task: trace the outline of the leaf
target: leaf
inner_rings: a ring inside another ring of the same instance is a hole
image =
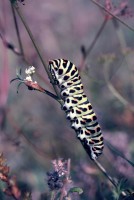
[[[11,4],[16,4],[17,2],[17,0],[10,0]]]
[[[76,187],[74,187],[70,189],[68,193],[69,194],[70,193],[77,192],[79,195],[83,193],[83,192],[82,188]]]
[[[111,192],[113,192],[113,196],[115,200],[119,200],[120,196],[124,193],[127,193],[125,192],[127,188],[127,179],[124,179],[124,178],[120,180],[119,181],[116,188]]]

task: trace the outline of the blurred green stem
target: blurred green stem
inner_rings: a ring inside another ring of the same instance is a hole
[[[51,199],[49,200],[55,200],[55,191],[52,191],[51,194]]]

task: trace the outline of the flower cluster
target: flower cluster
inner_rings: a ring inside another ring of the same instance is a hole
[[[35,67],[31,66],[29,66],[28,70],[26,67],[25,73],[28,75],[33,75],[35,72]]]
[[[63,187],[64,183],[64,179],[66,176],[68,172],[67,171],[67,161],[63,161],[62,159],[57,159],[59,160],[53,160],[52,163],[53,167],[53,171],[47,172],[47,182],[50,189],[51,190],[57,190]]]
[[[116,5],[113,4],[115,3],[111,0],[104,0],[104,1],[100,1],[100,3],[104,2],[102,3],[104,4],[106,9],[111,12],[113,13],[113,15],[121,17],[132,17],[133,15],[131,10],[128,4],[129,4],[127,0],[118,1],[114,1],[116,2]],[[105,16],[109,19],[113,18],[113,16],[107,15]]]
[[[50,190],[57,190],[63,187],[63,182],[61,178],[58,173],[59,172],[52,171],[54,172],[47,172],[47,176],[48,176],[47,181],[48,187],[49,185]]]
[[[56,172],[58,172],[59,176],[62,177],[60,176],[65,176],[67,173],[67,161],[63,161],[63,159],[59,159],[57,160],[53,160],[52,163],[53,167]]]
[[[34,76],[35,71],[35,67],[31,66],[28,67],[30,68],[26,68],[25,73],[27,75],[25,79],[25,80],[29,81],[33,81],[32,78],[33,74]]]

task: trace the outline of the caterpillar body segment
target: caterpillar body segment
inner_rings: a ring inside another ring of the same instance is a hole
[[[78,105],[85,104],[87,101],[88,103],[88,100],[85,94],[83,93],[84,94],[79,94],[72,96],[70,96],[66,98],[65,99],[63,107],[63,110],[66,110],[64,111],[69,110],[74,107]]]
[[[72,78],[73,79],[66,81],[68,82],[63,82],[63,83],[59,85],[60,89],[62,90],[69,87],[74,86],[81,84],[81,79],[79,75]]]
[[[70,108],[70,112],[68,112],[67,117],[67,119],[72,120],[76,119],[78,117],[82,117],[80,116],[91,114],[92,112],[92,107],[90,103],[88,102],[83,103],[85,104],[81,103],[83,104],[79,104],[75,106],[71,109]]]
[[[93,125],[96,121],[96,119],[97,119],[95,114],[92,110],[92,112],[89,116],[89,114],[85,116],[86,115],[79,117],[77,117],[77,118],[73,120],[72,127],[73,128],[76,130],[79,130],[89,125]]]
[[[81,82],[79,85],[75,85],[75,86],[68,87],[62,91],[61,90],[61,95],[64,99],[64,97],[73,96],[76,94],[82,94],[83,92],[83,85]]]
[[[57,59],[49,61],[49,70],[52,76],[54,82],[57,84],[61,91],[61,96],[64,102],[63,109],[66,113],[67,119],[71,121],[71,126],[76,132],[78,138],[82,144],[88,154],[92,160],[96,160],[98,156],[102,154],[103,148],[104,146],[103,141],[103,137],[100,126],[98,123],[96,115],[92,108],[91,104],[88,99],[84,92],[83,87],[79,73],[77,68],[74,64],[67,60],[63,59]]]

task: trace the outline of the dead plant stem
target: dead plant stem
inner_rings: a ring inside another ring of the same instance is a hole
[[[60,96],[60,94],[56,86],[53,82],[53,80],[51,74],[48,69],[47,65],[41,54],[38,46],[29,27],[24,19],[24,18],[20,10],[17,6],[14,5],[15,10],[16,8],[17,13],[19,16],[24,26],[25,27],[28,34],[33,44],[40,59],[46,71],[51,83],[53,86],[55,92],[59,100],[57,101],[62,105],[63,105],[63,101]]]
[[[134,32],[134,28],[133,28],[127,24],[118,17],[113,14],[109,11],[102,5],[98,2],[94,1],[96,0],[91,0],[91,2],[92,2],[98,6],[105,11],[110,15],[116,19],[121,23],[124,25],[132,31]]]
[[[16,32],[18,40],[21,53],[21,55],[24,59],[25,61],[25,57],[23,47],[21,40],[21,38],[19,28],[17,21],[16,15],[15,12],[14,7],[11,2],[11,7],[14,21]]]

